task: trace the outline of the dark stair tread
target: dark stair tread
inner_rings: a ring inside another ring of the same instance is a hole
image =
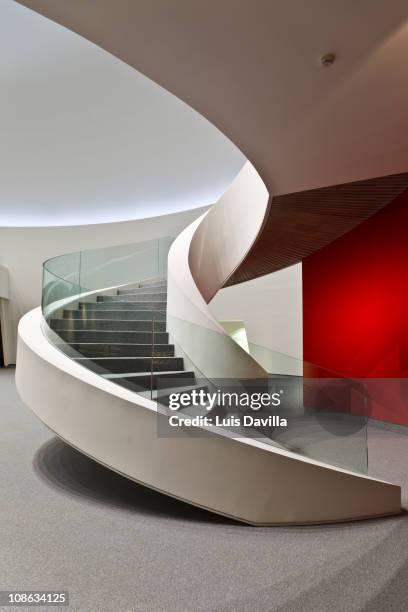
[[[125,301],[119,300],[121,301],[110,301],[88,302],[79,302],[79,309],[86,312],[102,310],[108,310],[113,311],[117,310],[140,311],[150,311],[155,310],[161,313],[166,313],[167,303],[162,301],[143,301],[139,302]]]
[[[85,334],[111,334],[124,335],[128,334],[153,335],[153,330],[116,330],[94,329],[85,329],[65,328],[65,329],[58,330],[64,333]],[[158,335],[168,334],[168,332],[160,331],[154,333]],[[57,331],[55,328],[53,331]]]
[[[141,377],[149,375],[158,376],[161,378],[165,377],[172,378],[188,378],[193,376],[195,377],[194,371],[188,371],[184,370],[176,371],[172,370],[166,371],[154,370],[152,371],[138,372],[116,373],[110,373],[102,374],[102,377],[108,379],[115,379],[126,378],[130,377],[135,378]]]
[[[178,393],[189,392],[195,390],[199,390],[204,389],[202,390],[208,391],[208,387],[205,385],[193,384],[195,385],[188,385],[186,386],[184,385],[177,388],[171,387],[167,388],[161,388],[156,391],[164,394],[163,395],[169,391],[169,392],[174,393]],[[165,378],[163,377],[161,372],[161,378]]]
[[[131,324],[132,323],[152,324],[153,320],[151,319],[109,319],[99,318],[91,319],[86,317],[79,319],[72,319],[67,317],[62,319],[53,319],[52,322],[54,324],[62,324],[73,323],[79,321],[85,323],[96,324],[100,324],[103,322],[115,324],[119,322],[127,323]],[[139,331],[137,330],[108,330],[111,331]],[[154,320],[154,323],[165,323],[165,321],[157,320],[159,321]],[[107,331],[102,329],[99,331]]]
[[[168,332],[157,331],[153,332],[152,330],[142,331],[110,330],[64,329],[58,331],[58,335],[67,342],[78,342],[82,340],[84,342],[96,342],[113,343],[126,341],[135,344],[152,344],[153,341],[158,344],[167,344],[169,340],[169,336]],[[53,330],[56,334],[58,330]]]
[[[160,278],[156,278],[158,279],[153,279],[141,281],[137,284],[139,284],[139,287],[146,287],[146,286],[150,287],[155,286],[158,284],[166,284],[166,279]]]
[[[79,352],[81,355],[85,352],[93,353],[94,357],[138,357],[151,358],[153,353],[155,358],[160,357],[174,357],[174,345],[170,344],[148,344],[126,343],[104,342],[70,342],[66,343],[57,343],[56,346],[64,352]],[[96,354],[100,351],[100,355]]]
[[[129,357],[125,356],[120,356],[116,357],[73,357],[75,361],[94,371],[98,371],[101,373],[121,373],[155,371],[169,371],[178,372],[183,371],[184,367],[183,358],[171,356],[156,357],[146,356],[148,357],[136,356]]]
[[[122,342],[75,342],[73,343],[63,343],[66,344],[83,345],[83,344],[87,345],[96,346],[124,346],[147,347],[151,347],[151,344],[138,343]],[[166,347],[175,346],[169,344],[161,343],[153,345],[156,347]]]
[[[156,388],[158,380],[164,376],[168,382],[165,384],[170,384],[170,379],[174,379],[175,386],[180,386],[181,379],[193,385],[196,379],[193,371],[181,370],[183,371],[164,371],[142,372],[133,372],[122,374],[106,374],[101,376],[125,388],[138,393]]]
[[[150,311],[151,306],[155,306],[160,305],[160,308],[156,308],[159,310],[166,310],[167,306],[167,300],[162,298],[159,300],[140,300],[136,299],[132,300],[126,299],[127,300],[119,299],[98,299],[97,302],[87,303],[85,307],[94,306],[105,307],[112,306],[113,309],[117,309],[118,305],[126,304],[130,306],[129,310],[134,310],[135,305],[137,305],[137,310],[142,309],[143,306],[147,304],[149,307],[145,309]],[[83,303],[80,303],[80,309],[84,307]],[[118,308],[122,309],[122,305]]]
[[[69,310],[65,309],[63,312],[63,319],[80,319],[87,320],[91,318],[86,314],[91,311],[93,316],[92,320],[96,319],[107,320],[139,321],[143,320],[150,321],[153,319],[152,310],[134,309],[126,310],[117,308],[115,309],[101,309],[96,308],[93,310],[88,309],[74,310]],[[155,312],[154,316],[158,318],[159,322],[165,321],[165,312],[159,314]],[[137,315],[138,318],[133,318]]]
[[[128,293],[124,295],[123,294],[115,295],[97,295],[97,302],[105,301],[110,302],[125,301],[129,301],[133,303],[139,301],[161,301],[165,302],[167,298],[167,292],[159,292],[155,293],[142,293],[132,294]],[[165,296],[158,299],[152,299],[158,296]],[[133,298],[135,299],[128,299]]]
[[[85,318],[62,318],[60,319],[51,319],[49,323],[51,328],[56,332],[69,330],[73,331],[77,330],[82,331],[116,331],[120,332],[125,331],[133,332],[136,331],[147,332],[152,331],[153,324],[152,320],[140,319],[136,320],[116,319],[105,319],[97,318],[93,319]],[[166,321],[154,321],[155,331],[166,332]]]
[[[131,289],[123,290],[117,290],[116,295],[126,296],[127,295],[138,295],[142,293],[147,294],[154,295],[157,293],[167,293],[167,285],[156,285],[158,286],[146,287],[139,287]]]
[[[66,332],[90,334],[148,334],[152,335],[154,331],[150,330],[115,330],[93,329],[83,329],[67,328],[58,331]],[[167,334],[167,332],[157,332],[157,334]],[[55,328],[53,331],[57,331]]]
[[[119,357],[115,358],[105,357],[96,358],[96,359],[101,361],[106,360],[110,360],[114,359],[115,361],[118,360],[134,360],[151,359],[151,357],[147,356],[137,356],[133,357]],[[180,357],[176,357],[173,356],[169,357],[154,357],[153,359],[175,360],[181,360],[184,358]]]
[[[200,385],[196,383],[190,384],[185,383],[181,386],[172,386],[164,388],[155,388],[154,391],[153,396],[150,398],[157,401],[168,399],[170,394],[177,393],[190,392],[194,390],[201,390],[208,391],[208,387],[205,385]],[[159,376],[159,378],[165,378],[165,376]]]

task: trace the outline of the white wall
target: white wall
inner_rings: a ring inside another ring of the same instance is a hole
[[[302,369],[303,345],[302,312],[302,268],[300,263],[290,267],[245,283],[222,289],[210,303],[211,310],[218,320],[244,320],[251,352],[268,371],[287,374],[300,374]]]
[[[147,240],[169,235],[175,236],[208,208],[203,208],[136,221],[106,224],[58,227],[10,228],[0,227],[0,259],[9,270],[10,292],[8,319],[9,340],[5,349],[5,356],[8,363],[15,363],[17,325],[19,320],[26,312],[41,304],[42,265],[45,260],[63,254],[82,250],[129,243]]]

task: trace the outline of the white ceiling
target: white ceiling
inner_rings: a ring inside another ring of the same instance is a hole
[[[9,0],[0,1],[0,226],[36,226],[85,224],[135,219],[179,211],[212,203],[222,194],[246,160],[233,144],[199,114],[147,78],[103,50],[68,30]]]
[[[174,0],[18,0],[83,35],[145,73],[207,117],[239,146],[258,171],[272,195],[281,194],[383,175],[407,171],[408,95],[407,61],[408,53],[408,0]],[[322,67],[320,57],[330,51],[338,56],[331,68]]]

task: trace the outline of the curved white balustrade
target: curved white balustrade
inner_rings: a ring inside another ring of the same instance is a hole
[[[229,188],[197,225],[189,247],[188,258],[190,269],[196,285],[207,303],[211,300],[238,267],[250,250],[262,228],[268,213],[269,194],[264,183],[256,170],[248,160]]]
[[[187,431],[181,429],[178,437],[159,437],[157,431],[157,409],[155,403],[118,386],[77,364],[50,344],[41,331],[41,310],[37,308],[23,317],[19,326],[17,386],[22,399],[47,426],[68,443],[110,468],[134,480],[179,499],[250,524],[263,525],[316,523],[357,519],[400,513],[400,487],[299,456],[283,449],[272,447],[255,440],[231,438],[226,431],[213,432],[206,437],[191,437]]]

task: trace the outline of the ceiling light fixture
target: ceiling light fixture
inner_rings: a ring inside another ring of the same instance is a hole
[[[320,58],[321,65],[325,67],[329,67],[332,66],[335,61],[336,57],[337,56],[333,53],[327,53]]]

